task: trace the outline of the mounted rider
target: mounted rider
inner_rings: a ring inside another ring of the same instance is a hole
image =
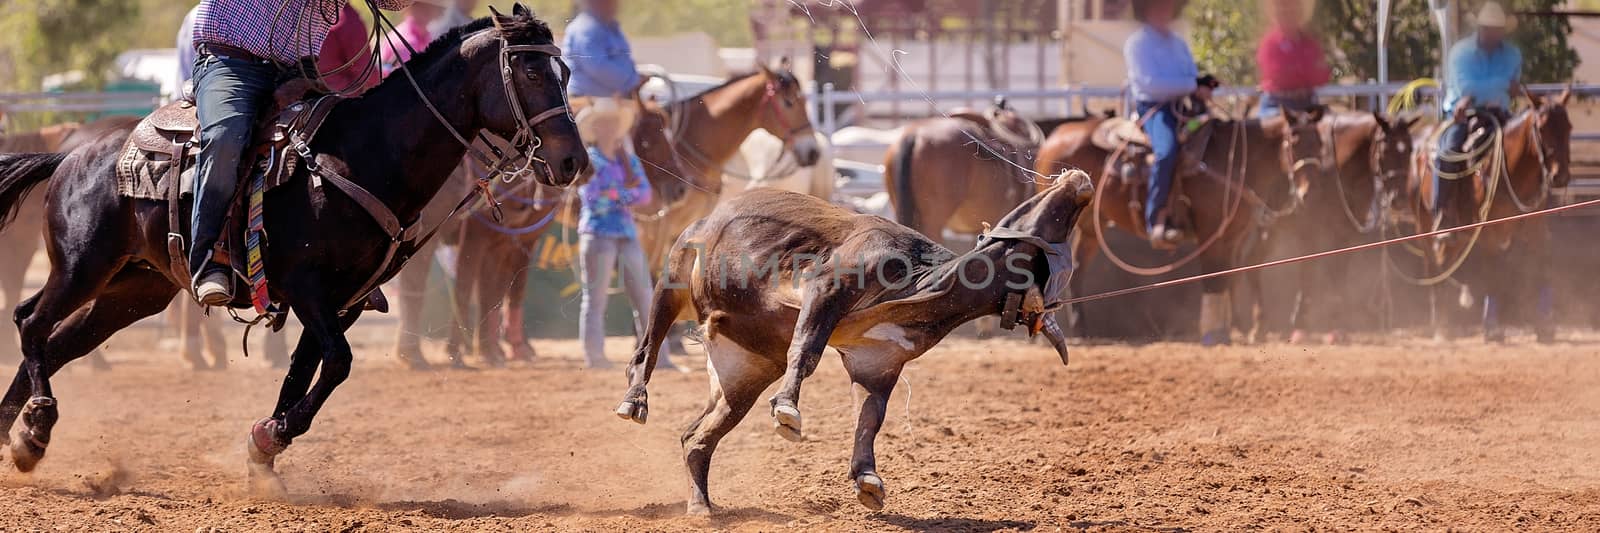
[[[1309,0],[1269,0],[1267,7],[1272,24],[1258,45],[1256,56],[1263,95],[1258,108],[1258,118],[1280,117],[1284,111],[1309,111],[1318,106],[1316,89],[1330,80],[1331,74],[1323,49],[1316,36],[1307,29],[1313,6]]]
[[[195,184],[189,253],[195,296],[205,306],[223,306],[231,300],[230,268],[212,262],[212,253],[235,195],[242,155],[252,141],[258,111],[270,101],[279,80],[309,59],[317,57],[333,25],[337,23],[349,0],[309,0],[290,2],[275,0],[202,0],[195,14],[192,46],[198,54],[194,64],[195,99],[200,125],[200,148]],[[415,0],[371,0],[380,9],[397,10],[409,7]]]
[[[1450,124],[1441,136],[1438,154],[1434,162],[1433,197],[1429,206],[1433,213],[1435,229],[1459,226],[1460,220],[1446,220],[1455,210],[1448,208],[1462,186],[1459,179],[1474,162],[1465,160],[1469,139],[1486,137],[1508,118],[1514,96],[1524,93],[1521,81],[1522,53],[1515,45],[1507,41],[1508,34],[1514,27],[1515,21],[1498,2],[1490,1],[1483,5],[1475,17],[1476,33],[1456,43],[1448,53],[1448,79],[1443,107]]]
[[[1181,155],[1179,139],[1185,115],[1200,112],[1217,84],[1209,75],[1202,79],[1189,47],[1173,28],[1187,0],[1135,0],[1132,5],[1135,18],[1143,24],[1126,42],[1124,49],[1132,94],[1155,160],[1149,173],[1144,215],[1150,240],[1156,247],[1171,247],[1184,235],[1173,223],[1169,207],[1169,197]],[[1179,108],[1191,98],[1196,105],[1187,110]]]
[[[619,24],[620,0],[580,0],[578,14],[566,28],[562,47],[566,51],[572,73],[568,88],[569,95],[577,108],[586,108],[597,99],[617,99],[616,106],[605,105],[605,109],[614,110],[634,107],[634,102],[622,101],[640,86],[641,79],[632,55],[631,47]],[[625,131],[632,131],[633,122],[625,123]],[[616,112],[602,110],[601,115]],[[637,113],[622,115],[636,117]]]

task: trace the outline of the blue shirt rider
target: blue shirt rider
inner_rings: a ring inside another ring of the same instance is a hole
[[[573,73],[568,85],[570,94],[577,97],[611,97],[630,94],[639,84],[640,80],[629,44],[616,18],[619,0],[584,0],[580,2],[581,11],[566,28],[563,43],[565,57]]]
[[[1520,93],[1522,54],[1518,48],[1505,39],[1515,23],[1498,2],[1486,2],[1475,17],[1476,33],[1456,43],[1449,51],[1444,111],[1455,118],[1442,135],[1438,153],[1462,153],[1472,126],[1466,118],[1470,115],[1491,115],[1500,120],[1507,118],[1514,93]],[[1433,180],[1433,195],[1430,206],[1434,213],[1436,229],[1460,225],[1458,220],[1446,220],[1456,210],[1447,208],[1454,199],[1459,180],[1446,178],[1467,171],[1469,162],[1436,159]],[[1494,122],[1484,120],[1479,122],[1488,125]]]
[[[1144,214],[1151,243],[1159,247],[1171,247],[1183,236],[1171,223],[1168,211],[1169,196],[1179,160],[1179,131],[1182,119],[1174,104],[1192,95],[1201,101],[1208,100],[1216,82],[1208,78],[1204,84],[1200,82],[1198,69],[1188,46],[1172,29],[1186,0],[1135,0],[1133,4],[1134,16],[1144,25],[1127,40],[1124,49],[1131,91],[1154,153],[1155,162],[1149,173]]]

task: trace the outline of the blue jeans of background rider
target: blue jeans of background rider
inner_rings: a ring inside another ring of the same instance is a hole
[[[194,72],[194,90],[200,127],[200,147],[191,224],[190,269],[197,276],[203,272],[201,266],[207,261],[241,178],[239,174],[240,159],[250,143],[258,110],[272,98],[279,72],[278,67],[269,63],[247,61],[203,53],[197,60]]]
[[[623,288],[634,309],[633,315],[636,335],[643,335],[645,330],[643,321],[649,312],[652,294],[651,278],[640,242],[633,238],[608,237],[584,233],[579,236],[580,272],[582,285],[581,316],[579,326],[586,360],[592,366],[604,366],[605,317],[613,271],[619,264]]]
[[[1180,156],[1179,137],[1180,118],[1172,106],[1166,103],[1140,102],[1136,108],[1140,117],[1148,117],[1144,122],[1144,130],[1148,136],[1154,153],[1155,161],[1149,173],[1148,184],[1148,193],[1145,204],[1145,218],[1148,229],[1153,229],[1158,214],[1166,208]]]
[[[1307,111],[1315,107],[1318,101],[1314,98],[1288,98],[1270,93],[1264,93],[1259,103],[1257,116],[1261,119],[1265,119],[1282,115],[1283,110]]]
[[[1449,162],[1442,160],[1436,160],[1433,175],[1433,193],[1429,206],[1436,211],[1445,211],[1449,202],[1453,201],[1454,195],[1461,179],[1446,179],[1442,178],[1442,173],[1460,173],[1467,169],[1468,162],[1463,161]],[[1470,132],[1469,123],[1453,123],[1445,130],[1440,139],[1438,148],[1440,153],[1448,152],[1459,153],[1463,150]]]

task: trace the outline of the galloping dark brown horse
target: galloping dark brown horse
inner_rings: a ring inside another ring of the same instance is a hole
[[[1174,195],[1175,214],[1183,214],[1198,248],[1169,265],[1151,268],[1125,264],[1116,256],[1107,256],[1121,267],[1136,274],[1155,275],[1168,272],[1193,259],[1208,271],[1226,270],[1249,258],[1244,251],[1259,238],[1262,226],[1271,222],[1273,215],[1293,211],[1301,202],[1314,176],[1321,171],[1322,141],[1315,128],[1322,114],[1294,112],[1266,121],[1211,120],[1210,139],[1198,161],[1190,158],[1192,148],[1186,148]],[[1108,119],[1094,119],[1062,125],[1053,132],[1040,150],[1037,172],[1051,176],[1070,168],[1111,169],[1097,176],[1095,204],[1079,221],[1074,257],[1085,263],[1102,250],[1101,230],[1111,226],[1147,239],[1142,209],[1137,207],[1145,187],[1142,173],[1149,150],[1135,135],[1121,135],[1115,147],[1096,137]],[[1229,343],[1230,325],[1227,296],[1232,282],[1228,277],[1205,280],[1200,320],[1203,344]]]
[[[1551,252],[1548,218],[1538,218],[1455,233],[1423,247],[1431,275],[1438,280],[1450,278],[1463,283],[1462,304],[1471,302],[1472,290],[1481,293],[1483,336],[1491,343],[1505,340],[1500,320],[1502,308],[1518,302],[1511,297],[1535,294],[1533,328],[1540,343],[1554,341],[1553,295],[1549,279]],[[1571,180],[1571,123],[1566,106],[1571,94],[1570,88],[1552,100],[1529,95],[1532,105],[1503,124],[1504,160],[1496,156],[1497,147],[1490,146],[1484,163],[1457,185],[1455,201],[1441,208],[1454,211],[1454,219],[1460,224],[1501,218],[1546,207],[1552,189],[1565,187]],[[1432,129],[1418,133],[1421,145],[1415,156],[1409,198],[1416,221],[1434,220],[1430,206],[1434,190],[1432,161],[1437,148]],[[1440,285],[1432,282],[1434,308],[1432,324],[1438,337],[1444,335],[1444,322],[1438,306]]]
[[[445,34],[406,64],[416,81],[390,79],[359,98],[338,102],[308,147],[310,164],[296,166],[290,184],[265,193],[267,274],[273,300],[285,303],[305,327],[272,414],[254,425],[247,440],[252,485],[260,492],[282,494],[283,486],[274,469],[275,457],[308,428],[333,391],[350,375],[353,356],[345,331],[363,314],[366,288],[394,272],[390,257],[407,258],[416,248],[407,228],[443,184],[467,147],[452,140],[452,132],[471,138],[484,131],[506,138],[533,136],[529,156],[549,163],[535,166],[539,180],[560,187],[571,183],[589,164],[573,123],[565,114],[564,83],[553,62],[553,37],[547,25],[518,3],[510,16],[486,18]],[[47,243],[53,267],[44,288],[16,311],[25,359],[0,405],[0,436],[21,416],[24,425],[11,447],[13,461],[23,472],[33,469],[44,454],[59,414],[49,380],[57,371],[135,321],[158,312],[190,282],[170,261],[167,235],[184,229],[168,227],[168,202],[130,199],[119,194],[115,168],[125,139],[109,135],[67,154],[0,155],[0,213],[13,214],[30,189],[48,180]],[[314,185],[340,178],[367,192],[367,203],[347,187]],[[388,210],[391,220],[377,216],[375,202]],[[234,305],[250,305],[243,293]],[[434,106],[418,105],[421,97]]]

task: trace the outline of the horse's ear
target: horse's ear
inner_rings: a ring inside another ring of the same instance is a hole
[[[520,2],[516,2],[513,7],[513,16],[533,16],[530,10]]]
[[[491,15],[495,18],[499,18],[505,16],[492,4],[488,6]]]
[[[792,71],[792,60],[786,55],[779,58],[776,63],[775,69],[779,71]]]
[[[1309,111],[1308,111],[1306,116],[1308,123],[1312,123],[1312,124],[1320,122],[1326,115],[1327,110],[1326,106],[1319,105],[1314,107]]]
[[[1375,111],[1371,113],[1375,121],[1379,126],[1382,131],[1387,132],[1392,131],[1392,125],[1389,119],[1381,112]]]
[[[1573,89],[1573,85],[1570,81],[1560,95],[1558,101],[1560,105],[1565,106],[1569,101],[1572,95]]]
[[[1524,93],[1531,104],[1535,109],[1543,107],[1544,103],[1543,97],[1524,89]]]
[[[1413,126],[1419,122],[1423,118],[1419,115],[1413,115],[1402,120],[1400,127],[1402,131],[1409,132]]]

